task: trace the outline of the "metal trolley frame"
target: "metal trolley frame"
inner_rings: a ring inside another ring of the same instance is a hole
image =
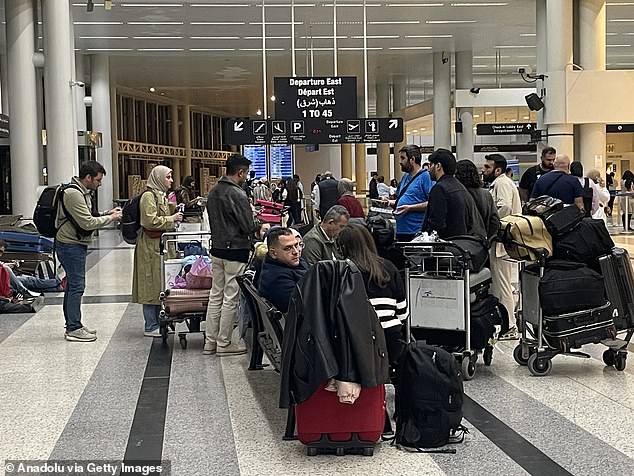
[[[169,332],[176,333],[176,323],[184,322],[187,327],[187,331],[178,331],[178,335],[181,346],[184,350],[187,346],[187,334],[202,332],[204,337],[204,330],[201,330],[201,322],[205,320],[206,312],[195,311],[179,313],[173,316],[168,313],[166,307],[166,301],[170,291],[169,284],[168,274],[172,274],[165,268],[170,254],[174,253],[178,258],[179,263],[173,263],[178,268],[182,269],[181,257],[178,248],[178,243],[188,243],[194,241],[200,241],[204,248],[211,249],[211,233],[208,231],[184,231],[182,232],[167,232],[162,234],[160,240],[161,286],[162,291],[159,296],[160,304],[161,308],[159,314],[160,330],[163,342],[166,343]]]
[[[411,341],[411,326],[428,330],[463,334],[464,341],[460,335],[460,346],[448,349],[460,363],[464,380],[471,380],[475,375],[478,352],[471,348],[471,314],[470,255],[451,242],[409,243],[398,243],[409,262],[405,272],[407,299],[409,310],[408,323],[406,327],[406,339]],[[483,356],[486,366],[491,364],[493,352],[493,347],[490,343],[485,347]],[[437,342],[440,346],[445,347],[447,342]]]

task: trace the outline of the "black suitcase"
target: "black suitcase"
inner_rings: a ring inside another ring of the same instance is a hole
[[[609,253],[615,245],[603,220],[588,218],[584,218],[576,227],[563,236],[554,241],[554,257],[566,260],[585,263],[592,263],[596,264],[596,260],[601,256]]]
[[[495,296],[490,295],[471,304],[471,335],[470,337],[471,347],[477,350],[484,349],[489,340],[494,337],[496,324],[501,327],[500,335],[508,331],[509,327],[509,322],[508,313],[506,309]]]
[[[609,302],[605,302],[602,306],[587,310],[554,316],[543,316],[543,333],[550,345],[563,351],[578,348],[585,344],[598,343],[606,339],[613,339],[616,335],[616,330],[612,316],[613,307]]]
[[[634,328],[634,273],[627,250],[620,248],[614,248],[611,253],[599,258],[599,264],[601,272],[605,279],[605,285],[607,297],[616,311],[614,317],[616,327],[619,331],[627,329]]]
[[[604,277],[584,264],[553,259],[548,261],[544,274],[539,283],[539,299],[544,314],[553,316],[596,308],[601,306],[606,302],[605,293]]]

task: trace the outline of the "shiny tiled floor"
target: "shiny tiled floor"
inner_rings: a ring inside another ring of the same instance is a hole
[[[281,441],[287,412],[276,407],[279,377],[273,370],[247,371],[247,356],[222,358],[201,355],[202,336],[190,336],[187,350],[175,345],[165,348],[142,335],[141,306],[129,303],[132,249],[120,243],[115,232],[103,232],[90,255],[84,322],[97,328],[99,339],[93,343],[70,343],[63,340],[63,319],[58,297],[48,296],[46,306],[35,315],[0,315],[0,472],[6,459],[39,459],[122,460],[145,455],[150,459],[160,457],[171,461],[171,475],[297,475],[301,474],[408,475],[542,475],[559,474],[592,475],[634,474],[634,363],[622,373],[602,365],[601,346],[586,346],[592,358],[555,357],[551,376],[541,378],[531,377],[525,367],[519,367],[512,358],[513,343],[497,343],[492,367],[478,366],[475,379],[466,383],[465,424],[472,430],[455,455],[406,453],[383,442],[371,458],[359,456],[321,456],[307,458],[301,443]],[[634,235],[620,235],[614,240],[634,252]]]

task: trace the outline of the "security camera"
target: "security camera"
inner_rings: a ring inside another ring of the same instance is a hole
[[[475,94],[479,94],[481,88],[477,87],[473,87],[470,89],[470,93]]]
[[[532,70],[530,67],[526,66],[524,67],[519,67],[518,69],[518,73],[522,75],[528,75],[532,74]]]
[[[71,80],[69,83],[69,84],[71,87],[76,86],[83,88],[85,88],[85,83],[82,81],[77,80],[73,81]]]

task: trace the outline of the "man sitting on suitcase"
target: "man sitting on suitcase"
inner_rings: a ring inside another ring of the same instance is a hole
[[[559,199],[565,204],[576,204],[580,209],[584,210],[583,195],[583,188],[578,179],[570,174],[570,158],[566,155],[562,155],[557,156],[554,162],[554,170],[551,172],[540,177],[537,181],[532,191],[531,198],[534,198],[546,195]]]
[[[287,313],[290,297],[297,283],[309,269],[301,257],[303,242],[288,228],[278,227],[271,230],[267,236],[268,251],[261,268],[259,280],[259,290],[261,295],[272,303],[280,312]]]

